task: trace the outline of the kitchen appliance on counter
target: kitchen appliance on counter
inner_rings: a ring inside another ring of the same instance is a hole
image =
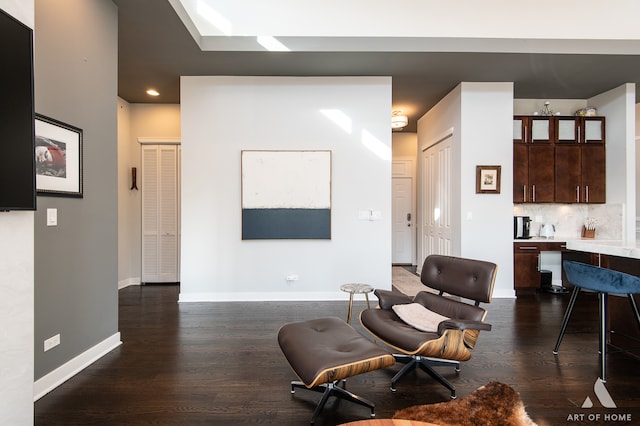
[[[555,234],[555,227],[553,224],[547,223],[540,226],[539,236],[542,238],[553,239]]]
[[[528,216],[514,216],[514,239],[527,239],[531,238],[530,233],[531,218]]]

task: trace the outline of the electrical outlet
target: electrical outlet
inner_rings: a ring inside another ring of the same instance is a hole
[[[44,341],[44,350],[45,352],[59,345],[60,343],[60,334],[57,334]]]
[[[293,281],[297,281],[299,279],[298,275],[293,274],[291,275],[287,275],[286,277],[286,281],[290,282]]]

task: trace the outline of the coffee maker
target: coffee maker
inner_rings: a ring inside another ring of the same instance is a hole
[[[514,239],[527,239],[531,238],[530,234],[530,230],[531,218],[528,216],[514,216]]]

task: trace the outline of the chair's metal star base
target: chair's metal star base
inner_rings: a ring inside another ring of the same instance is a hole
[[[451,399],[456,399],[456,394],[455,387],[441,375],[432,368],[438,366],[454,366],[456,372],[460,372],[460,364],[458,361],[437,359],[436,358],[424,357],[417,355],[394,354],[393,355],[397,362],[406,364],[392,379],[391,390],[395,392],[397,390],[396,385],[399,380],[411,371],[420,368],[440,383],[449,389],[451,393]]]
[[[375,417],[375,404],[372,402],[336,385],[341,381],[338,381],[324,384],[311,388],[307,388],[302,381],[291,381],[291,393],[294,394],[296,388],[302,388],[317,392],[323,393],[322,397],[317,406],[312,416],[310,423],[314,424],[330,396],[334,396],[366,407],[371,410],[371,417]]]

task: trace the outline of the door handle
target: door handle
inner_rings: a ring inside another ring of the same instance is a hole
[[[407,217],[406,215],[407,221],[411,221],[411,215],[412,217],[411,213],[407,213]]]

